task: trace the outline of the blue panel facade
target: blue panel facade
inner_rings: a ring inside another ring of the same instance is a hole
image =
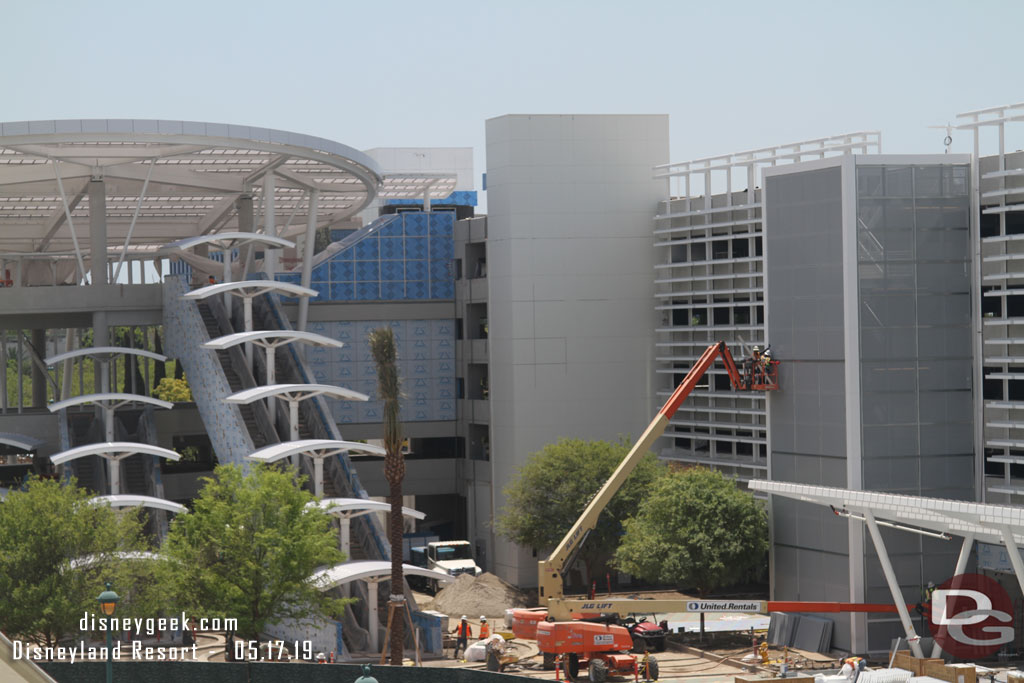
[[[319,293],[315,301],[382,301],[450,299],[454,297],[453,236],[455,215],[450,212],[423,213],[407,212],[385,217],[346,237],[333,254],[317,263],[312,270],[311,287]],[[298,273],[278,273],[275,278],[280,281],[299,283]]]
[[[372,399],[365,403],[330,401],[333,419],[342,424],[381,421],[381,405],[377,397],[377,372],[368,344],[369,333],[384,325],[390,325],[395,332],[403,394],[401,413],[403,421],[455,420],[455,365],[454,360],[455,330],[454,319],[419,320],[312,322],[308,330],[345,342],[342,349],[307,347],[307,362],[317,382],[345,386],[369,395]]]
[[[477,206],[478,202],[477,191],[454,191],[448,197],[438,200],[431,200],[432,205],[463,206]],[[386,205],[409,206],[422,206],[423,202],[421,199],[392,199],[386,201]]]

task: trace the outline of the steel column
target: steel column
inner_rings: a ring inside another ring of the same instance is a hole
[[[378,582],[371,580],[367,580],[367,586],[368,596],[367,600],[368,604],[368,627],[371,652],[378,653],[380,649],[379,642],[378,597]]]
[[[267,172],[264,177],[263,201],[264,207],[264,234],[273,237],[277,236],[276,222],[275,187],[275,176],[273,172]],[[267,247],[264,251],[264,271],[271,281],[278,269],[278,250]]]
[[[974,535],[968,532],[965,536],[955,568],[954,573],[955,578],[961,575],[966,571],[967,566],[974,542]],[[931,658],[937,658],[941,656],[941,648],[938,642],[934,642],[931,654]],[[960,588],[960,580],[955,580],[951,587],[955,589]]]
[[[1020,586],[1024,591],[1024,562],[1021,557],[1020,551],[1013,536],[1012,528],[1003,526],[1001,529],[1001,534],[1017,579]]]
[[[314,255],[315,237],[317,222],[317,209],[319,192],[311,189],[309,199],[309,206],[307,228],[305,238],[302,266],[301,283],[303,287],[310,287],[311,279],[312,260]],[[304,296],[299,298],[299,306],[297,327],[298,331],[305,331],[308,318],[309,297]]]
[[[864,515],[867,526],[874,542],[875,548],[894,602],[896,606],[910,646],[915,657],[923,659],[923,653],[920,644],[920,639],[916,634],[900,588],[894,572],[883,540],[874,517],[870,511],[865,511]]]
[[[94,177],[90,181],[88,187],[90,227],[91,266],[92,284],[96,286],[106,285],[108,281],[107,265],[107,232],[105,183],[103,179]]]

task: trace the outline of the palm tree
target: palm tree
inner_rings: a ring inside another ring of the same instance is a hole
[[[394,333],[390,327],[384,326],[373,331],[369,337],[370,348],[377,367],[378,379],[378,395],[382,403],[383,410],[385,461],[385,477],[389,485],[389,500],[391,507],[389,522],[389,535],[391,547],[391,599],[399,604],[400,608],[391,620],[390,633],[391,664],[401,666],[403,659],[404,633],[404,596],[404,584],[402,561],[403,520],[402,507],[402,482],[406,471],[402,451],[402,436],[399,412],[400,381],[398,375]]]

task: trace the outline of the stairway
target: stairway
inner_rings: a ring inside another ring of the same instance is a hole
[[[219,299],[212,298],[197,302],[180,298],[189,288],[181,277],[168,276],[164,284],[164,324],[167,331],[166,352],[182,361],[193,390],[193,394],[220,462],[236,462],[247,465],[246,456],[256,449],[288,438],[287,407],[278,403],[276,429],[272,428],[267,410],[262,402],[241,406],[224,403],[223,396],[257,385],[256,378],[265,381],[265,355],[262,349],[254,349],[255,370],[246,367],[241,346],[215,354],[201,346],[206,341],[241,330],[241,321],[236,319],[233,324]],[[390,560],[386,533],[373,515],[356,517],[351,524],[351,559]],[[326,496],[368,498],[350,459],[344,455],[325,459],[324,484]],[[301,402],[299,412],[300,438],[343,439],[325,401],[319,397]],[[275,383],[310,383],[312,375],[293,344],[277,349]],[[274,296],[264,295],[253,300],[253,329],[293,329]],[[361,649],[357,634],[363,630],[353,619],[353,610],[346,610],[343,631],[349,649]],[[357,584],[352,595],[366,599],[366,590]],[[304,473],[312,475],[309,459],[302,457]],[[406,585],[406,598],[415,610],[415,603]]]
[[[257,412],[254,404],[238,405],[240,413],[255,449],[263,448],[270,442],[258,421]],[[217,358],[232,393],[236,393],[248,387],[255,386],[255,380],[250,379],[249,383],[244,383],[241,377],[235,369],[231,356],[232,350],[221,350],[216,352]],[[201,300],[197,305],[201,317],[210,339],[233,333],[233,329],[223,330],[211,308],[210,304]]]

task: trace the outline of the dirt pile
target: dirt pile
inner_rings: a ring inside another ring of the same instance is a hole
[[[464,614],[475,620],[482,615],[489,617],[503,617],[506,608],[526,606],[528,598],[512,585],[489,573],[484,573],[475,577],[464,574],[457,577],[455,581],[446,585],[433,599],[433,609],[457,618]]]

